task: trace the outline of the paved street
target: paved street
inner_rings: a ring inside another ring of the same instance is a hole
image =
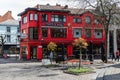
[[[7,80],[54,80],[52,79],[57,80],[79,80],[83,78],[85,78],[82,80],[89,80],[88,77],[84,76],[86,75],[81,75],[79,76],[67,74],[63,73],[63,71],[59,69],[54,69],[48,68],[50,69],[42,67],[40,62],[17,62],[13,61],[13,59],[11,60],[7,59],[0,59],[0,64],[1,62],[0,67],[0,80],[4,80],[2,79]],[[11,61],[15,62],[13,63],[11,63]],[[90,75],[92,74],[87,74]]]
[[[120,69],[120,64],[116,63],[114,65],[112,64],[108,64],[100,63],[89,65],[91,67],[97,72],[95,73],[88,74],[82,75],[74,75],[63,73],[63,71],[58,68],[46,68],[41,65],[41,62],[31,62],[25,61],[25,62],[17,60],[17,61],[14,59],[0,59],[0,80],[96,80],[94,79],[99,80],[103,80],[103,76],[104,78],[104,80],[120,80],[120,72],[119,67]]]

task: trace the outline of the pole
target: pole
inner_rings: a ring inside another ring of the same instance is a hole
[[[17,59],[17,38],[16,41],[16,50],[15,48],[16,52],[15,50],[16,57],[16,61]]]

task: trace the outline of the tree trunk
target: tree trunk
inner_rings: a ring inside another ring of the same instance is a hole
[[[81,50],[82,50],[80,47],[80,51],[79,62],[79,70],[81,66],[82,54]]]

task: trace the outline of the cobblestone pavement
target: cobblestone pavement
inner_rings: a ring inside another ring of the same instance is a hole
[[[118,64],[117,63],[111,66],[112,65],[108,65],[101,63],[100,63],[89,65],[91,67],[97,72],[95,73],[93,73],[81,75],[74,75],[63,73],[63,70],[51,68],[46,68],[42,66],[41,62],[25,62],[17,61],[14,59],[0,59],[0,80],[54,80],[52,79],[57,80],[95,80],[96,78],[96,77],[100,80],[100,79],[103,80],[102,77],[104,76],[98,76],[101,70],[102,72],[103,68],[105,71],[105,67],[108,66],[111,71],[112,68],[112,71],[110,72],[107,70],[109,73],[105,73],[107,74],[105,75],[106,79],[107,80],[113,80],[109,77],[112,75],[112,78],[116,78],[116,79],[112,79],[114,80],[120,80],[118,77],[119,74],[120,76],[120,73],[117,71],[120,71],[119,69],[120,65]],[[113,73],[111,75],[110,73],[111,73]]]

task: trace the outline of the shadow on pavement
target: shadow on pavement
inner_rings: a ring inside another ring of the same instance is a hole
[[[0,58],[0,64],[15,63],[27,63],[38,62],[42,62],[39,60],[20,60],[17,58],[11,57],[13,58]]]

